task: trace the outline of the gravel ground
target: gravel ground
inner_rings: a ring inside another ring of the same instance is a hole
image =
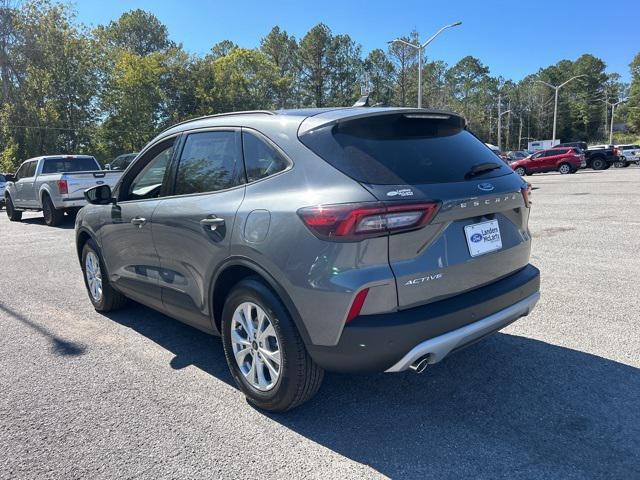
[[[534,238],[532,262],[542,270],[542,299],[530,317],[426,370],[425,374],[328,375],[314,400],[285,415],[266,415],[250,407],[233,384],[225,364],[220,341],[137,304],[108,317],[94,312],[86,295],[74,249],[72,222],[59,229],[45,226],[40,215],[28,213],[22,223],[10,223],[2,212],[0,225],[0,478],[359,478],[368,477],[425,478],[640,478],[640,298],[638,294],[640,219],[640,168],[632,167],[601,172],[585,171],[572,175],[545,174],[528,177],[535,187],[531,228]]]

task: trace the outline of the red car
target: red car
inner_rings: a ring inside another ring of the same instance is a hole
[[[557,171],[563,174],[575,173],[577,170],[586,166],[586,162],[584,154],[578,148],[568,147],[556,147],[551,149],[539,151],[523,159],[514,161],[510,165],[514,171],[520,175],[527,175],[544,172]]]

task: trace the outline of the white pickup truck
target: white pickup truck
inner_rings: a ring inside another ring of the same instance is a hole
[[[13,221],[20,221],[24,210],[43,211],[45,223],[50,226],[58,225],[63,219],[65,212],[73,213],[86,204],[83,191],[96,185],[107,184],[113,188],[123,172],[102,170],[95,157],[83,155],[52,155],[33,158],[23,162],[13,177],[12,181],[7,182],[4,196],[8,218]]]

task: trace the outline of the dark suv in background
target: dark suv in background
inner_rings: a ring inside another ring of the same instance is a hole
[[[221,335],[228,365],[237,383],[252,404],[271,411],[289,410],[309,398],[319,389],[324,369],[347,372],[422,370],[428,365],[530,313],[539,297],[539,271],[529,264],[531,240],[528,228],[530,191],[527,184],[466,129],[464,119],[452,113],[413,109],[381,108],[338,108],[247,112],[206,117],[179,124],[150,141],[112,190],[107,184],[86,191],[89,203],[76,217],[77,250],[89,296],[96,310],[106,312],[123,306],[128,297],[212,334]]]

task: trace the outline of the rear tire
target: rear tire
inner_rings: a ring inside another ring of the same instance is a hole
[[[43,208],[43,212],[45,223],[49,226],[58,226],[63,221],[64,217],[64,211],[56,209],[53,204],[48,194],[43,194],[42,201]]]
[[[526,174],[526,169],[525,171],[524,167],[518,167],[514,170],[518,175],[523,176]]]
[[[563,174],[567,174],[571,173],[572,169],[570,165],[567,163],[562,163],[558,168],[559,173]]]
[[[22,217],[22,211],[16,211],[14,205],[10,196],[6,196],[6,212],[8,217],[10,221],[12,221],[16,222],[21,221]]]
[[[592,160],[591,165],[593,170],[603,170],[607,168],[607,163],[604,159],[600,158],[596,158]]]
[[[98,248],[93,240],[88,240],[85,244],[82,251],[82,265],[83,276],[89,297],[96,311],[103,312],[107,312],[119,309],[125,305],[127,301],[126,297],[111,286]],[[99,282],[99,288],[96,288],[97,284],[93,281]]]
[[[289,313],[278,297],[258,278],[253,277],[243,280],[232,289],[225,302],[222,317],[222,338],[227,363],[236,383],[251,404],[261,409],[273,412],[281,412],[289,410],[307,401],[318,391],[323,378],[324,372],[309,355],[302,339]],[[272,355],[264,356],[259,329],[260,324],[269,325],[264,332],[271,330],[269,351]],[[273,358],[274,345],[277,346],[277,361],[267,361]],[[248,316],[250,323],[246,325],[254,334],[243,328]],[[254,369],[261,373],[252,374]]]

